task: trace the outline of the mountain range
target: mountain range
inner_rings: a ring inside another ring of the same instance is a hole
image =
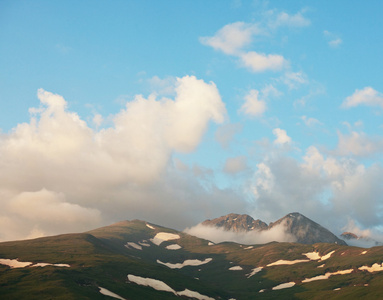
[[[383,293],[383,247],[375,247],[367,249],[348,246],[339,242],[315,243],[291,243],[273,242],[265,244],[246,245],[231,242],[215,243],[182,232],[140,220],[120,222],[83,233],[67,234],[22,241],[0,242],[0,299],[165,299],[198,299],[203,300],[228,299],[379,299]],[[323,232],[322,228],[295,213],[287,215],[287,221],[281,221],[293,234],[300,225],[308,224],[317,229],[308,232]],[[268,225],[239,216],[237,225],[231,227],[253,231],[257,224],[267,230],[265,226],[276,226],[279,220]],[[228,220],[233,220],[236,216],[231,216]]]
[[[285,232],[286,233],[292,235],[297,243],[307,244],[322,243],[334,243],[342,245],[347,245],[346,242],[340,239],[331,232],[317,223],[297,212],[287,214],[287,215],[278,220],[267,225],[268,224],[258,219],[254,220],[251,216],[245,214],[241,215],[232,213],[212,220],[207,220],[201,223],[203,226],[212,226],[223,229],[227,231],[242,232],[249,232],[253,231],[257,232],[270,230],[281,225]]]

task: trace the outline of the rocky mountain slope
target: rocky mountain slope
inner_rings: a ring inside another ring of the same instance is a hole
[[[207,220],[201,223],[202,225],[209,226],[214,226],[229,231],[239,232],[258,231],[266,231],[281,225],[287,234],[290,234],[295,237],[296,242],[304,244],[325,243],[335,243],[341,245],[346,245],[345,241],[340,239],[328,230],[312,220],[299,213],[295,212],[289,214],[278,220],[267,225],[266,223],[260,220],[255,220],[250,216],[245,214],[241,215],[237,214],[230,214],[211,220]]]
[[[268,225],[264,222],[260,220],[254,220],[251,216],[244,214],[243,215],[231,213],[231,214],[210,220],[203,221],[202,225],[208,226],[212,226],[221,227],[226,230],[230,230],[236,232],[255,230],[264,230],[268,228]]]
[[[330,243],[307,244],[274,242],[262,245],[244,245],[233,243],[224,243],[216,244],[181,232],[143,221],[135,220],[121,222],[84,233],[61,235],[30,240],[0,243],[0,291],[1,299],[163,299],[199,299],[203,300],[222,299],[348,299],[378,299],[383,293],[383,246],[366,249]]]

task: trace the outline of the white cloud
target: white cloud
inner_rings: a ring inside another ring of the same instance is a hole
[[[56,227],[65,228],[68,232],[84,229],[91,224],[95,226],[99,224],[100,220],[100,211],[96,209],[83,207],[77,204],[73,204],[66,201],[64,194],[50,191],[44,189],[34,192],[23,192],[10,199],[8,207],[10,207],[8,211],[16,216],[33,222],[33,224],[39,228],[44,228],[44,231],[50,233],[55,232]]]
[[[285,130],[279,128],[275,128],[273,131],[273,133],[276,137],[276,139],[274,141],[275,144],[281,145],[286,144],[290,144],[291,142],[291,137],[288,136]]]
[[[275,71],[279,71],[286,67],[288,63],[284,57],[280,55],[272,54],[268,54],[258,53],[254,51],[249,51],[251,52],[244,53],[240,55],[241,62],[249,69],[254,72]]]
[[[263,244],[275,241],[282,242],[293,242],[297,240],[290,234],[286,233],[284,228],[284,224],[280,223],[282,224],[276,226],[269,230],[261,231],[240,232],[226,231],[223,229],[212,226],[206,226],[199,224],[195,226],[190,228],[186,228],[184,231],[189,234],[201,238],[217,243],[228,241],[236,242],[237,243],[250,245],[251,244]]]
[[[343,109],[344,108],[348,108],[355,107],[360,105],[373,106],[379,106],[383,108],[383,94],[377,91],[371,87],[365,87],[364,89],[360,90],[356,89],[356,91],[350,96],[346,98],[342,104]]]
[[[302,12],[299,12],[293,15],[291,15],[285,12],[282,12],[277,15],[276,19],[270,22],[270,26],[273,27],[279,27],[283,26],[292,27],[305,27],[310,25],[311,21],[303,16]]]
[[[245,102],[241,107],[239,111],[247,115],[259,117],[260,116],[266,111],[267,105],[266,107],[266,102],[263,100],[259,99],[259,91],[257,90],[250,90],[250,91],[245,97]]]
[[[98,127],[102,125],[100,124],[102,124],[104,120],[101,114],[95,114],[92,120],[94,124]]]
[[[171,160],[172,152],[192,152],[198,145],[211,120],[218,123],[224,121],[226,111],[225,106],[214,83],[207,83],[192,76],[186,76],[177,80],[174,99],[136,96],[134,100],[127,103],[126,107],[111,118],[113,122],[111,127],[98,130],[93,129],[75,113],[67,111],[67,103],[63,97],[40,89],[37,93],[41,103],[39,108],[30,110],[31,118],[29,123],[20,124],[7,134],[0,135],[0,203],[4,209],[0,213],[0,224],[9,225],[0,227],[0,239],[19,238],[46,233],[59,233],[66,232],[70,222],[71,228],[90,229],[99,223],[118,221],[127,217],[142,218],[155,221],[172,220],[172,226],[180,226],[196,216],[207,198],[214,199],[215,195],[229,199],[234,195],[228,192],[224,196],[219,189],[211,196],[192,174],[187,170],[178,170],[172,167]],[[200,200],[195,201],[192,195],[197,193]],[[185,217],[185,207],[192,213]],[[175,176],[178,172],[183,172],[183,177]],[[167,209],[167,205],[172,205],[172,213]],[[149,205],[155,214],[146,210]],[[9,214],[16,217],[11,219],[7,218]],[[173,217],[174,212],[180,217]]]
[[[249,24],[242,22],[236,22],[231,24],[226,25],[217,32],[214,36],[210,37],[201,37],[200,42],[205,45],[210,46],[216,50],[220,50],[226,54],[233,55],[237,55],[240,50],[244,47],[248,45],[252,40],[252,36],[260,32],[255,24]]]
[[[228,158],[225,163],[223,171],[229,174],[235,174],[245,170],[247,167],[247,161],[245,156],[240,156],[236,157]]]

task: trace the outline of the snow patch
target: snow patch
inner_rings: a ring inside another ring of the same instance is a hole
[[[104,295],[112,297],[118,299],[122,300],[126,300],[126,299],[108,290],[104,288],[99,286],[100,291],[99,292]]]
[[[129,281],[135,283],[139,285],[147,286],[151,287],[156,290],[170,292],[176,295],[177,295],[176,291],[174,290],[165,283],[159,280],[150,278],[146,278],[138,276],[132,275],[133,274],[128,274],[127,276]]]
[[[209,297],[205,295],[203,295],[195,291],[192,291],[188,289],[178,292],[173,289],[165,283],[162,281],[156,279],[140,277],[141,276],[137,276],[130,274],[127,275],[129,281],[135,283],[139,285],[147,286],[151,287],[156,290],[170,292],[178,296],[186,296],[190,298],[194,298],[200,300],[214,300],[214,298]]]
[[[157,260],[157,263],[162,264],[172,269],[180,269],[186,266],[199,266],[208,263],[213,259],[211,258],[206,258],[206,259],[202,261],[197,259],[191,260],[186,260],[182,263],[174,263],[176,264],[170,263],[166,263],[162,262],[159,260]]]
[[[201,300],[213,300],[215,299],[201,294],[197,292],[186,289],[184,291],[178,292],[176,293],[180,296],[186,296],[190,298],[195,298]]]
[[[334,291],[338,291],[342,289],[340,288],[335,288]]]
[[[155,227],[151,226],[150,224],[146,223],[146,226],[151,229],[155,230]]]
[[[168,233],[164,232],[159,232],[161,233],[157,233],[155,237],[152,240],[151,238],[151,242],[159,246],[162,242],[172,240],[178,239],[181,237],[177,234]]]
[[[232,266],[234,267],[230,267],[229,270],[234,271],[244,270],[243,269],[241,266]]]
[[[252,249],[253,247],[254,246],[251,246],[244,248],[244,250]]]
[[[258,267],[251,270],[253,271],[245,276],[247,276],[247,278],[253,277],[252,276],[259,272],[264,268],[262,267]]]
[[[150,243],[149,245],[146,240],[144,240],[137,243],[141,245],[141,246],[150,247]]]
[[[373,264],[371,267],[365,266],[360,267],[357,269],[361,270],[365,270],[371,273],[374,272],[383,271],[383,262],[381,265],[377,263]]]
[[[326,260],[331,257],[331,256],[335,251],[335,250],[330,252],[326,255],[321,257],[320,261],[322,261]]]
[[[262,289],[258,292],[261,293],[262,293],[266,290]]]
[[[307,262],[311,261],[309,260],[296,260],[292,261],[284,260],[278,260],[278,261],[268,264],[267,267],[271,266],[280,265],[290,265],[298,263]]]
[[[66,267],[70,267],[70,265],[68,264],[60,264],[42,263],[38,263],[34,264],[31,262],[22,262],[17,260],[19,259],[0,259],[0,264],[9,266],[11,268],[16,268],[33,267],[43,267],[47,266]]]
[[[11,268],[23,268],[28,266],[32,264],[32,262],[21,262],[17,260],[19,259],[0,259],[0,264],[6,265],[10,267]]]
[[[317,260],[322,261],[326,260],[331,257],[331,255],[336,251],[332,251],[327,254],[323,256],[320,256],[318,252],[312,252],[306,253],[302,253],[302,255],[305,255],[308,259],[313,260]]]
[[[362,253],[361,251],[361,255],[363,255],[367,253],[367,251],[363,251]]]
[[[212,242],[208,242],[208,246],[211,246],[216,244]]]
[[[127,242],[125,245],[126,248],[133,248],[138,250],[142,250],[142,247],[139,245],[133,242]]]
[[[308,259],[313,260],[317,260],[321,259],[321,257],[318,252],[311,252],[307,253],[302,253],[302,255],[305,255]]]
[[[177,250],[183,248],[179,245],[177,244],[174,244],[166,246],[166,249],[171,250]]]
[[[58,264],[42,263],[37,263],[30,266],[33,267],[42,267],[49,266],[64,267],[70,267],[70,265],[68,264]]]
[[[324,264],[321,265],[316,268],[322,268],[326,265]]]
[[[286,283],[283,283],[276,286],[271,289],[273,290],[278,290],[282,289],[289,288],[295,285],[295,282],[290,282]]]
[[[304,283],[319,280],[323,280],[327,279],[331,276],[336,275],[342,275],[349,274],[353,272],[353,269],[349,269],[347,270],[343,270],[335,272],[328,272],[323,275],[316,276],[311,278],[307,278],[302,281],[302,283]]]

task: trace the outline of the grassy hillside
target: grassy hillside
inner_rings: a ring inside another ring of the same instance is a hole
[[[189,291],[189,298],[200,299],[263,299],[378,299],[383,293],[383,271],[370,272],[358,269],[363,266],[369,267],[377,263],[381,266],[383,259],[383,246],[367,249],[331,244],[320,244],[308,245],[289,243],[271,243],[264,245],[241,245],[234,243],[222,243],[213,245],[207,241],[170,229],[136,220],[122,222],[80,234],[69,234],[23,241],[0,243],[0,259],[16,259],[20,262],[32,262],[29,266],[21,268],[12,268],[6,265],[0,264],[0,299],[114,299],[100,293],[100,286],[126,299],[180,299],[185,289]],[[167,286],[173,292],[157,290],[153,285],[153,280],[158,280]],[[42,267],[33,265],[37,263],[68,264],[68,267],[49,265]],[[314,253],[316,260],[311,260],[303,253]],[[327,279],[312,280],[326,274],[330,274]],[[288,283],[289,287],[278,289],[279,284]],[[142,285],[145,280],[149,280],[146,286]]]

